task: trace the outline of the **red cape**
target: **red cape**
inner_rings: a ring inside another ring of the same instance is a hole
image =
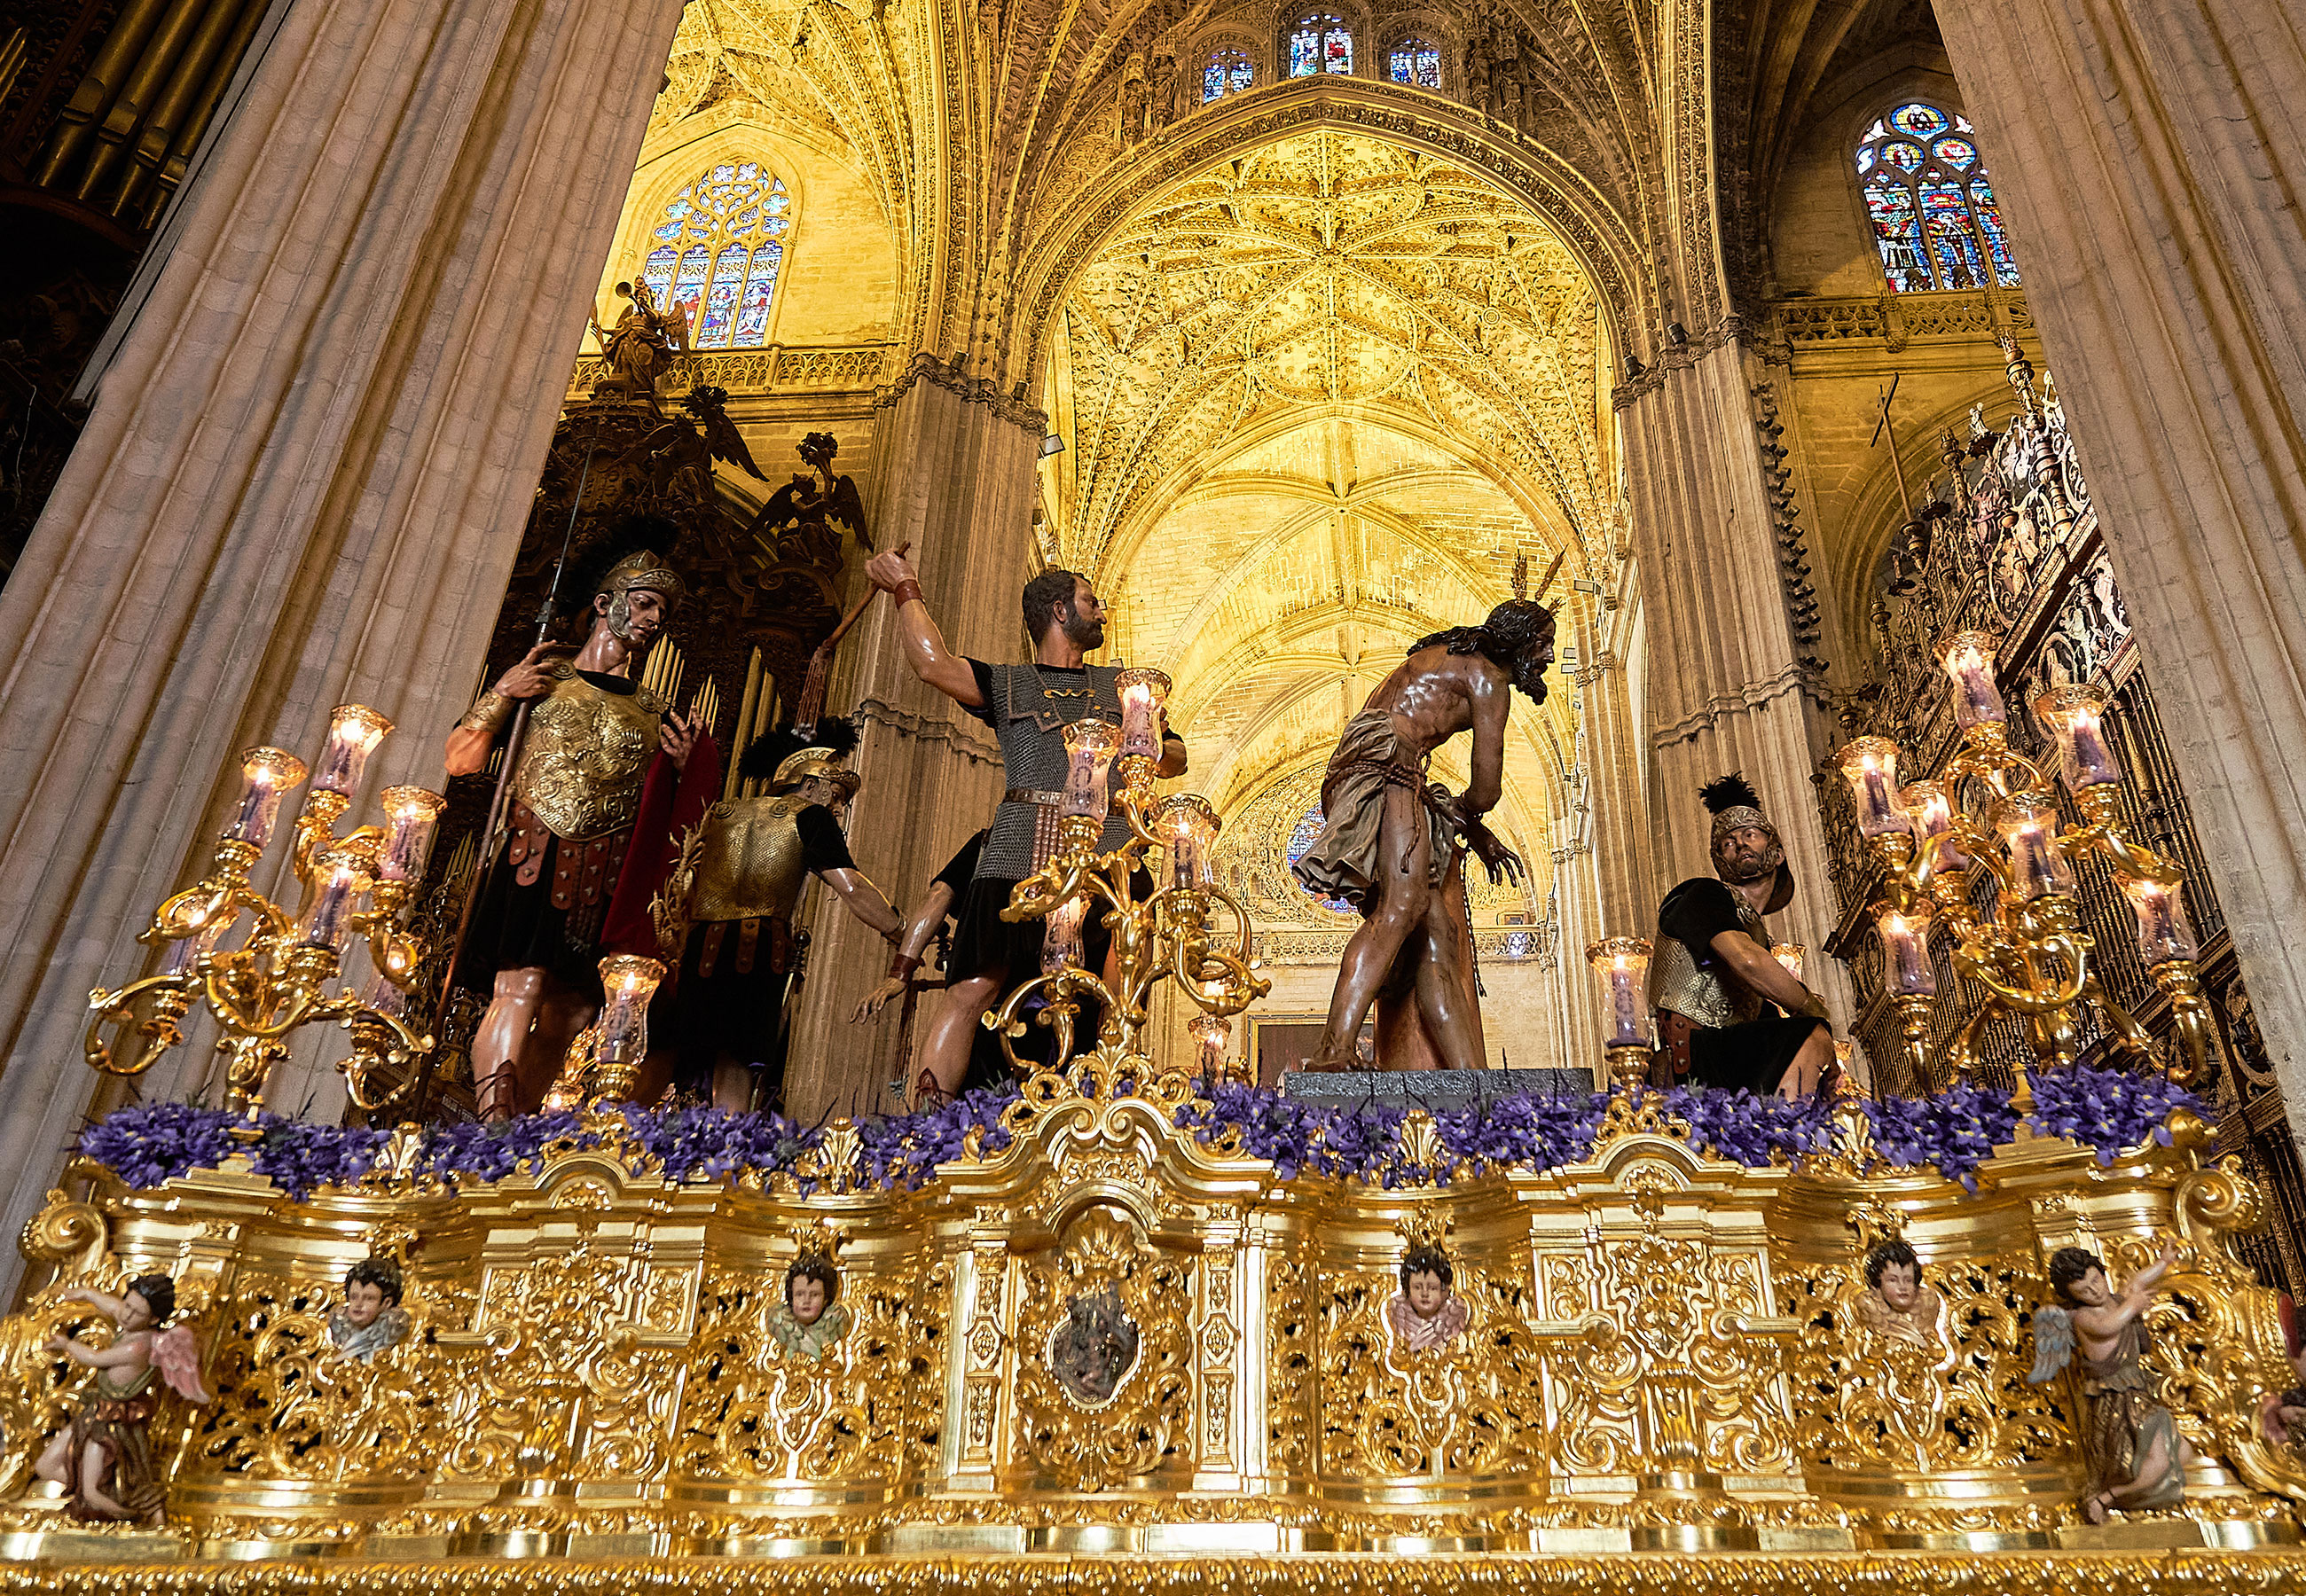
[[[665,960],[650,913],[651,902],[661,890],[677,860],[680,838],[721,795],[722,764],[716,742],[708,735],[698,736],[684,769],[679,769],[660,750],[646,774],[627,858],[611,900],[601,940],[603,952]]]

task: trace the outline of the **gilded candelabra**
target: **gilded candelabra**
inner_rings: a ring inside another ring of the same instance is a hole
[[[1917,1077],[1929,1079],[1928,1041],[1940,994],[1927,944],[1934,920],[1943,917],[1954,935],[1954,966],[1986,993],[1955,1030],[1938,1061],[1948,1079],[1966,1078],[1975,1066],[1980,1033],[1997,1012],[2022,1018],[2037,1061],[2063,1068],[2078,1055],[2080,1005],[2093,1004],[2105,1018],[2115,1046],[2150,1062],[2157,1056],[2150,1034],[2105,993],[2092,969],[2095,941],[2081,926],[2074,899],[2074,863],[2092,853],[2105,860],[2137,916],[2139,957],[2169,1001],[2184,1085],[2204,1079],[2210,1057],[2211,1023],[2200,990],[2197,939],[2184,909],[2179,866],[2124,833],[2118,802],[2123,772],[2105,734],[2103,697],[2079,685],[2042,693],[2031,707],[2059,748],[2056,776],[2007,746],[2007,713],[1994,681],[1995,640],[1987,633],[1966,629],[1942,639],[1937,652],[1951,681],[1960,745],[1937,778],[1898,786],[1899,747],[1878,736],[1856,738],[1838,756],[1853,794],[1860,832],[1885,867],[1886,881],[1875,907],[1889,992]],[[1995,887],[1991,914],[1977,911],[1970,890],[1982,871]],[[2083,823],[2063,827],[2054,793],[2060,778]],[[2014,1102],[2030,1105],[2030,1081],[2020,1064]]]
[[[1171,977],[1207,1019],[1229,1020],[1271,989],[1244,961],[1251,926],[1244,908],[1216,884],[1211,852],[1220,820],[1205,799],[1191,793],[1157,800],[1151,789],[1159,753],[1159,714],[1171,684],[1163,671],[1135,668],[1120,673],[1123,725],[1086,719],[1065,728],[1068,773],[1055,853],[1045,866],[1016,885],[1004,919],[1046,918],[1041,974],[1018,986],[986,1022],[997,1029],[1012,1066],[1031,1068],[1016,1055],[1012,1041],[1027,1033],[1021,1015],[1035,992],[1045,999],[1038,1020],[1053,1029],[1055,1065],[1036,1072],[1029,1090],[1047,1095],[1065,1088],[1107,1097],[1125,1080],[1152,1097],[1182,1101],[1191,1094],[1191,1070],[1157,1067],[1147,1050],[1148,993],[1158,979]],[[1082,966],[1082,923],[1099,906],[1113,934],[1114,985]],[[1097,1047],[1073,1059],[1076,1026],[1082,998],[1094,998],[1102,1010]],[[1140,901],[1137,873],[1149,848],[1162,850],[1165,879]],[[1098,849],[1108,812],[1124,817],[1130,832],[1118,848]],[[1223,947],[1212,928],[1221,909],[1232,911],[1234,952]]]
[[[334,711],[329,738],[294,830],[290,863],[303,898],[293,914],[249,884],[252,871],[273,834],[283,797],[307,776],[303,763],[279,748],[255,747],[243,756],[243,792],[203,880],[164,901],[139,941],[168,948],[161,970],[115,990],[94,989],[84,1054],[90,1066],[110,1074],[139,1076],[184,1039],[186,1019],[203,1004],[218,1026],[229,1106],[240,1119],[235,1133],[252,1140],[270,1071],[288,1054],[291,1033],[314,1024],[340,1024],[351,1032],[351,1055],[340,1063],[353,1101],[363,1110],[381,1109],[406,1091],[433,1038],[413,1031],[403,1019],[406,985],[425,956],[423,946],[399,926],[400,914],[422,871],[444,799],[423,788],[393,787],[380,795],[387,823],[337,836],[334,828],[348,811],[368,755],[391,730],[390,721],[365,705],[345,705]],[[365,939],[374,976],[361,993],[329,990],[340,977],[346,945]],[[401,1084],[380,1095],[371,1089],[371,1076],[388,1064],[401,1071]]]

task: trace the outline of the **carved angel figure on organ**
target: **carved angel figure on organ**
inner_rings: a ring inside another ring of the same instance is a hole
[[[1441,1248],[1422,1243],[1409,1250],[1399,1267],[1400,1291],[1388,1301],[1385,1312],[1388,1326],[1399,1349],[1413,1353],[1445,1348],[1466,1329],[1471,1315],[1466,1303],[1454,1293],[1454,1267]]]
[[[628,302],[612,329],[602,329],[595,313],[590,325],[602,349],[607,373],[593,390],[595,399],[620,393],[628,402],[645,404],[652,411],[659,410],[655,392],[658,380],[672,365],[674,354],[688,352],[688,334],[686,306],[676,301],[662,312],[654,306],[647,283],[638,280],[616,284],[615,294]]]
[[[2151,1342],[2144,1319],[2157,1286],[2182,1253],[2169,1248],[2117,1292],[2098,1257],[2080,1247],[2066,1247],[2050,1258],[2047,1275],[2060,1304],[2041,1306],[2032,1316],[2037,1354],[2027,1382],[2042,1385],[2077,1361],[2083,1406],[2075,1433],[2093,1483],[2079,1506],[2088,1523],[2103,1523],[2110,1513],[2173,1508],[2182,1499],[2184,1465],[2194,1456],[2166,1407],[2156,1399],[2154,1378],[2145,1366]]]
[[[1943,1316],[1943,1300],[1938,1292],[1922,1278],[1918,1258],[1911,1245],[1901,1238],[1891,1237],[1875,1243],[1866,1254],[1863,1269],[1868,1288],[1857,1299],[1856,1314],[1865,1328],[1887,1340],[1936,1351],[1941,1349],[1940,1327]]]
[[[836,1302],[841,1284],[839,1270],[831,1259],[820,1252],[804,1252],[787,1268],[782,1305],[772,1310],[768,1327],[773,1344],[786,1353],[803,1358],[820,1358],[841,1339],[852,1322],[849,1309]]]
[[[404,1290],[400,1268],[391,1259],[372,1257],[352,1264],[345,1275],[343,1301],[327,1322],[331,1350],[339,1357],[365,1363],[403,1341],[411,1327],[411,1315],[401,1306]]]
[[[50,1338],[46,1349],[97,1371],[93,1387],[64,1431],[55,1437],[33,1465],[36,1476],[64,1487],[71,1515],[81,1520],[149,1522],[158,1518],[165,1504],[167,1467],[152,1450],[149,1429],[163,1398],[158,1381],[196,1404],[212,1400],[201,1386],[198,1343],[188,1327],[163,1327],[175,1312],[175,1286],[170,1276],[153,1274],[133,1278],[118,1297],[82,1287],[65,1291],[58,1300],[86,1304],[112,1320],[115,1330],[110,1345],[96,1350],[62,1334]]]

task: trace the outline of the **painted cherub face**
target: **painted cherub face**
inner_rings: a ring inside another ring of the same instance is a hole
[[[2076,1305],[2087,1308],[2103,1307],[2111,1298],[2111,1291],[2105,1276],[2101,1269],[2093,1267],[2080,1279],[2066,1288],[2066,1293]]]
[[[353,1282],[346,1287],[343,1306],[346,1319],[355,1328],[366,1328],[376,1321],[385,1305],[385,1293],[380,1284],[368,1281]]]
[[[1890,1309],[1902,1314],[1912,1311],[1918,1298],[1919,1291],[1918,1271],[1916,1266],[1900,1263],[1890,1263],[1882,1268],[1877,1290]]]
[[[796,1321],[805,1327],[812,1326],[822,1317],[826,1306],[826,1291],[823,1283],[810,1276],[798,1276],[791,1280],[790,1300],[792,1315]]]
[[[1421,1272],[1411,1276],[1405,1294],[1412,1310],[1418,1318],[1430,1319],[1440,1311],[1448,1300],[1450,1289],[1436,1273]]]
[[[116,1324],[116,1331],[124,1334],[149,1328],[155,1323],[155,1317],[150,1305],[141,1293],[131,1291],[122,1296],[123,1315]]]

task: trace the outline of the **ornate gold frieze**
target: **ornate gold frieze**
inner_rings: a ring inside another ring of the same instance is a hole
[[[841,1566],[903,1569],[918,1551],[1412,1549],[1533,1551],[1939,1548],[1947,1572],[1983,1548],[2292,1544],[2306,1464],[2262,1438],[2259,1403],[2291,1384],[2274,1305],[2229,1251],[2257,1200],[2246,1175],[2197,1161],[2202,1127],[2181,1114],[2173,1139],[2104,1165],[2065,1141],[2020,1140],[1979,1167],[1976,1194],[1926,1174],[1866,1173],[1847,1156],[1803,1171],[1731,1165],[1692,1148],[1654,1103],[1614,1115],[1584,1164],[1388,1190],[1299,1174],[1178,1133],[1153,1103],[1059,1093],[1015,1105],[1005,1148],[963,1156],[912,1192],[872,1184],[858,1128],[832,1126],[801,1177],[669,1185],[629,1139],[548,1151],[525,1172],[453,1191],[414,1175],[296,1203],[250,1174],[203,1172],[154,1191],[58,1192],[26,1240],[54,1273],[0,1328],[11,1480],[64,1420],[75,1394],[46,1338],[90,1318],[65,1291],[167,1267],[205,1347],[214,1405],[165,1408],[151,1432],[172,1464],[171,1538],[248,1554],[880,1553]],[[2124,1277],[2174,1240],[2189,1250],[2152,1312],[2158,1394],[2201,1457],[2182,1512],[2081,1525],[2067,1387],[2026,1384],[2048,1252],[2087,1243]],[[381,1252],[405,1260],[406,1331],[364,1360],[340,1353],[331,1326],[347,1264]],[[160,1556],[148,1532],[70,1528],[45,1486],[0,1511],[0,1554]],[[1912,1246],[1927,1294],[1894,1311],[1866,1293],[1866,1249],[1890,1237]]]

